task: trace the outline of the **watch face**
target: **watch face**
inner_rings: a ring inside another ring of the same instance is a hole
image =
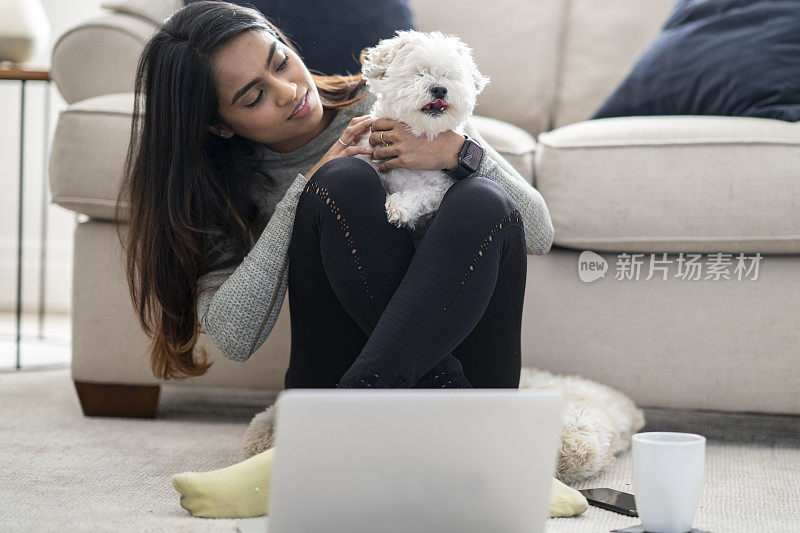
[[[477,169],[480,162],[483,151],[481,147],[476,143],[469,141],[467,141],[468,146],[466,147],[466,151],[464,155],[460,160],[461,164],[469,168],[471,172],[475,172]]]

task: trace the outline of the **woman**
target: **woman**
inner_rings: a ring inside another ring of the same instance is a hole
[[[288,286],[291,323],[291,352],[285,387],[518,387],[521,361],[520,340],[527,253],[547,253],[554,231],[543,199],[470,125],[467,133],[485,148],[477,175],[460,180],[449,189],[420,243],[385,219],[385,193],[372,166],[352,155],[369,152],[385,171],[392,168],[433,169],[455,168],[463,137],[450,130],[431,142],[411,136],[400,122],[366,116],[374,100],[360,76],[313,76],[287,38],[257,11],[224,2],[201,1],[180,8],[146,44],[138,66],[134,118],[123,190],[130,207],[125,259],[130,290],[144,330],[152,336],[151,367],[156,377],[180,379],[204,374],[212,363],[195,361],[193,352],[201,325],[226,357],[243,362],[264,342],[276,321]],[[265,491],[252,490],[265,483],[263,462],[271,459],[270,449],[221,471],[173,477],[173,484],[182,494],[181,504],[196,516],[250,516],[263,513]],[[366,134],[373,150],[354,146]],[[146,105],[139,119],[140,97]]]

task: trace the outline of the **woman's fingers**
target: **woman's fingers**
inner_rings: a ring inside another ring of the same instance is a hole
[[[348,134],[350,138],[350,142],[358,142],[366,131],[368,131],[369,127],[373,120],[374,119],[368,119],[356,124],[352,125],[347,128]]]
[[[350,146],[346,148],[345,147],[344,152],[349,156],[350,156],[362,153],[367,154],[371,154],[373,150],[369,147],[355,146]]]
[[[362,132],[369,128],[374,121],[374,119],[369,118],[362,121],[351,125],[347,127],[355,132]]]
[[[350,122],[350,126],[353,126],[367,122],[371,123],[375,120],[368,115],[363,115],[365,116],[354,117]]]

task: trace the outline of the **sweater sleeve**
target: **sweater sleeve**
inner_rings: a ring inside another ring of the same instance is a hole
[[[464,130],[466,134],[477,141],[485,151],[478,169],[474,175],[486,177],[496,182],[504,188],[517,205],[522,216],[528,255],[542,255],[548,253],[552,245],[554,234],[554,230],[548,209],[541,194],[503,157],[483,139],[471,120],[468,120]]]
[[[238,362],[246,361],[266,340],[278,318],[288,285],[288,251],[299,197],[307,182],[303,174],[298,174],[276,206],[274,212],[253,247],[238,266],[209,272],[198,280],[197,314],[200,325],[209,334],[220,351],[228,358]],[[203,292],[199,290],[215,285],[219,286]],[[224,279],[220,286],[220,279]]]

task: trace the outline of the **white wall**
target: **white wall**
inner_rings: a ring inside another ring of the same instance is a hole
[[[46,179],[44,155],[45,137],[45,82],[27,82],[25,90],[25,145],[23,203],[23,312],[36,312],[39,304],[40,248],[43,190],[47,195],[46,231],[47,235],[46,258],[45,304],[47,312],[69,312],[71,298],[72,234],[75,222],[75,213],[50,203],[49,189],[42,187]],[[2,190],[0,197],[0,312],[13,312],[16,307],[19,157],[21,83],[14,81],[0,81],[0,183]],[[52,45],[63,32],[78,23],[103,11],[100,6],[101,0],[41,0],[50,21],[51,37],[49,45],[43,48],[29,63],[49,68]],[[66,106],[55,85],[51,83],[49,130],[47,134],[48,145],[55,127],[59,111]]]

